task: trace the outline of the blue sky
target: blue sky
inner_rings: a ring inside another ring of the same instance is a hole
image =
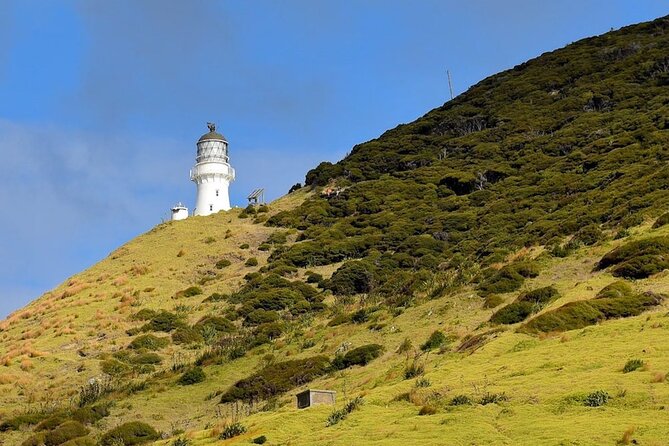
[[[322,160],[337,161],[355,144],[376,137],[385,130],[418,117],[449,99],[445,71],[450,68],[457,94],[483,78],[581,38],[669,14],[667,1],[641,0],[467,0],[332,0],[238,1],[190,0],[88,0],[74,1],[0,0],[0,298],[0,318],[99,260],[121,244],[157,225],[177,200],[193,207],[195,188],[187,176],[195,155],[194,141],[206,131],[205,122],[214,121],[230,142],[231,161],[239,177],[230,190],[233,204],[243,204],[245,195],[255,187],[265,187],[269,198],[277,198]]]

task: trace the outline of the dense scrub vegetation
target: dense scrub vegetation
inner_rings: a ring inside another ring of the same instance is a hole
[[[648,292],[641,294],[635,294],[630,287],[623,282],[616,282],[601,290],[594,299],[571,302],[560,307],[542,314],[529,321],[521,330],[529,332],[544,332],[563,331],[581,328],[606,320],[624,317],[636,316],[649,309],[660,304],[664,298],[664,296]]]
[[[614,276],[635,279],[641,279],[669,268],[669,237],[654,237],[628,243],[617,248],[604,255],[598,263],[597,268],[602,269],[613,266],[612,273]]]
[[[666,78],[664,69],[669,42],[666,31],[669,20],[662,18],[650,23],[573,44],[486,79],[462,95],[413,122],[388,131],[379,138],[354,147],[349,156],[335,164],[324,162],[306,175],[306,186],[337,188],[338,194],[318,194],[294,210],[282,212],[267,220],[270,225],[302,229],[298,245],[274,251],[270,260],[303,268],[357,259],[361,261],[343,264],[328,286],[335,294],[354,292],[388,294],[412,291],[414,274],[461,267],[471,261],[493,263],[525,245],[561,246],[565,236],[572,236],[570,248],[598,243],[604,235],[602,229],[625,228],[639,223],[643,215],[667,206],[669,198],[664,191],[669,177],[668,105],[663,101]],[[483,293],[516,291],[522,279],[506,269],[502,276],[480,287]],[[648,272],[636,264],[618,272],[623,277],[644,275]]]

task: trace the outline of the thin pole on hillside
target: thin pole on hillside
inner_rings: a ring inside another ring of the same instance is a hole
[[[454,96],[453,92],[451,75],[450,70],[446,69],[447,73],[449,87],[450,95],[450,99],[453,100]]]

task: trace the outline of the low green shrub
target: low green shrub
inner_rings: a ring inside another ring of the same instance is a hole
[[[202,335],[198,329],[191,327],[181,327],[183,328],[178,328],[171,334],[172,342],[177,345],[183,345],[203,343],[204,339]]]
[[[259,444],[261,445],[266,443],[267,441],[267,440],[266,436],[262,435],[261,436],[254,438],[252,441],[253,444]]]
[[[66,442],[73,439],[86,436],[90,431],[84,425],[77,421],[67,421],[56,428],[46,433],[44,437],[44,442],[45,446],[56,446],[61,445]]]
[[[206,379],[206,375],[204,371],[201,367],[196,366],[183,373],[177,382],[182,385],[191,385],[196,384],[202,382]]]
[[[251,326],[274,322],[280,320],[280,315],[275,311],[260,309],[256,309],[247,314],[244,320],[244,325]]]
[[[96,441],[92,438],[88,436],[84,436],[86,437],[80,437],[72,439],[66,442],[59,446],[97,446],[97,445]]]
[[[484,299],[483,308],[490,309],[495,308],[502,304],[505,300],[500,296],[496,294],[490,294]]]
[[[603,256],[597,264],[597,269],[600,270],[614,265],[618,265],[641,257],[652,263],[656,263],[664,259],[665,256],[669,255],[669,237],[665,236],[654,237],[627,243],[619,247],[614,249]],[[637,265],[635,261],[635,265],[631,265],[630,269],[634,266],[640,267],[642,265]],[[625,277],[621,274],[620,276]]]
[[[523,301],[521,302],[516,301],[503,307],[497,311],[491,316],[490,321],[496,324],[513,324],[524,321],[528,317],[535,311],[535,304]]]
[[[542,314],[529,321],[522,329],[527,332],[542,332],[563,331],[577,329],[609,319],[636,316],[649,309],[660,304],[665,297],[652,293],[645,293],[637,295],[612,298],[598,298],[585,301],[570,302],[558,308]]]
[[[437,409],[436,407],[428,404],[423,406],[422,406],[418,413],[419,416],[432,415],[436,414],[438,410]]]
[[[143,422],[137,421],[133,421],[122,424],[115,428],[105,433],[101,438],[99,442],[100,446],[131,446],[143,444],[157,440],[161,437],[156,430],[151,426]]]
[[[202,290],[200,287],[196,286],[191,286],[187,288],[176,293],[175,297],[179,298],[180,297],[193,297],[202,294]]]
[[[219,439],[228,439],[244,434],[247,430],[245,426],[238,422],[236,422],[225,426],[223,430],[219,436]]]
[[[587,395],[584,401],[584,405],[590,407],[599,407],[604,405],[608,402],[610,398],[609,394],[606,391],[598,390]]]
[[[592,224],[584,227],[578,230],[574,236],[573,241],[581,244],[587,246],[591,246],[602,240],[605,237],[598,225]]]
[[[250,376],[239,381],[227,390],[221,397],[222,404],[239,400],[250,401],[269,398],[287,391],[295,387],[306,384],[314,379],[327,373],[330,368],[330,362],[326,356],[316,356],[308,358],[293,360],[271,364]]]
[[[358,310],[352,314],[350,318],[351,322],[358,324],[361,324],[367,322],[371,313],[370,310],[366,309],[362,309]]]
[[[631,359],[626,362],[626,363],[623,368],[623,373],[629,373],[637,370],[643,367],[644,365],[644,361],[640,359]]]
[[[109,359],[101,362],[100,365],[102,372],[106,374],[114,377],[122,375],[130,371],[130,367],[126,364],[114,359]]]
[[[231,265],[232,263],[230,260],[226,259],[222,259],[218,261],[217,261],[215,265],[216,268],[218,269],[222,269],[227,267]]]
[[[151,309],[145,308],[140,310],[136,313],[131,316],[131,320],[138,321],[143,321],[150,320],[155,317],[158,313],[157,311]]]
[[[24,427],[37,424],[51,415],[47,413],[40,413],[36,412],[34,413],[28,413],[17,415],[11,418],[4,420],[0,425],[0,432],[12,431],[13,430],[18,430]]]
[[[491,294],[506,293],[518,290],[522,285],[525,279],[538,276],[538,269],[533,263],[521,261],[507,265],[498,270],[488,271],[488,277],[479,285],[478,289],[481,294],[485,296]]]
[[[177,328],[185,326],[181,316],[180,315],[163,310],[156,314],[147,324],[142,327],[142,331],[171,332]]]
[[[383,346],[376,344],[370,344],[361,346],[349,351],[345,354],[336,356],[332,362],[332,368],[339,370],[344,369],[356,365],[364,366],[373,360],[379,357],[383,351]]]
[[[375,269],[371,263],[363,261],[350,261],[345,263],[337,269],[327,283],[326,287],[332,291],[334,295],[349,295],[363,293],[369,293],[374,288],[376,279],[374,271]]]
[[[209,315],[203,317],[195,324],[194,328],[202,332],[203,329],[208,326],[212,327],[216,332],[221,333],[232,333],[236,331],[236,328],[232,322],[228,319],[224,317]]]
[[[558,291],[552,286],[547,286],[541,288],[535,289],[524,294],[519,297],[516,301],[523,302],[528,302],[542,307],[546,305],[556,299],[559,295]]]
[[[441,331],[435,330],[425,342],[420,347],[422,351],[428,351],[436,349],[442,346],[447,343],[447,339],[445,335]]]
[[[322,275],[314,272],[310,271],[306,273],[306,282],[309,283],[321,283],[324,279]]]
[[[144,353],[140,353],[131,358],[130,361],[132,364],[139,365],[145,365],[149,364],[153,365],[162,364],[162,358],[158,354],[151,352],[146,352]]]
[[[72,419],[80,422],[83,424],[93,424],[102,419],[110,415],[110,403],[102,403],[91,406],[81,407],[76,410],[72,413]]]
[[[327,325],[331,327],[341,325],[346,323],[351,322],[351,315],[349,314],[344,313],[340,313],[330,320]]]
[[[669,223],[669,212],[662,215],[654,222],[653,227],[655,229],[663,226]]]
[[[630,296],[635,292],[632,288],[626,281],[621,280],[612,283],[606,286],[601,290],[597,293],[596,298],[618,298],[623,297]]]
[[[164,337],[158,337],[154,335],[150,334],[147,334],[136,337],[127,347],[134,350],[144,349],[154,351],[159,350],[168,346],[170,342],[168,338]]]
[[[252,258],[247,259],[245,263],[245,266],[249,267],[253,267],[258,265],[258,260],[254,257],[250,257]]]
[[[52,430],[69,419],[63,414],[56,414],[49,417],[37,424],[37,425],[34,429],[35,432],[38,432],[48,430]]]
[[[618,277],[622,277],[630,279],[643,279],[669,268],[669,253],[662,255],[643,255],[637,256],[617,265],[612,271],[612,275]]]

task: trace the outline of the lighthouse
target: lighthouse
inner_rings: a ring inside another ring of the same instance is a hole
[[[230,210],[229,185],[235,178],[235,171],[229,164],[228,142],[223,135],[217,132],[215,124],[207,123],[209,132],[201,136],[197,143],[197,152],[195,165],[190,172],[191,181],[195,182],[197,186],[197,195],[194,216],[206,216],[224,210]]]

